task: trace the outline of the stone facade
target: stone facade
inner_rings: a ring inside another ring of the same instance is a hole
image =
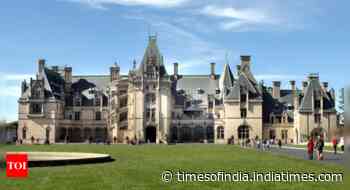
[[[36,79],[31,79],[29,85],[25,80],[22,84],[22,94],[19,100],[19,116],[18,141],[24,143],[94,142],[100,142],[125,143],[129,142],[142,143],[164,143],[199,142],[224,144],[253,138],[282,139],[284,143],[297,143],[304,142],[309,135],[325,135],[326,139],[331,137],[330,130],[337,127],[337,121],[334,90],[329,90],[327,83],[320,83],[318,75],[311,74],[303,84],[303,90],[298,90],[294,81],[290,81],[290,89],[281,89],[281,81],[274,81],[272,88],[256,81],[251,71],[252,64],[250,56],[241,56],[241,62],[237,67],[237,72],[233,74],[227,62],[221,75],[215,73],[215,63],[211,63],[209,75],[181,75],[178,71],[179,63],[174,63],[174,69],[173,74],[168,74],[164,65],[164,59],[157,45],[157,40],[155,36],[150,36],[147,48],[140,64],[133,62],[133,69],[126,75],[120,74],[120,67],[116,64],[111,67],[109,75],[98,75],[74,76],[70,67],[61,68],[57,66],[47,67],[44,60],[39,60]]]

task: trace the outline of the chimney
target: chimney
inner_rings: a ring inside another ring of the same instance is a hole
[[[328,89],[328,82],[322,82],[322,85],[325,91],[329,90]]]
[[[174,76],[177,77],[178,75],[178,63],[177,62],[173,64],[174,68],[173,67],[174,71]]]
[[[241,65],[245,65],[243,64],[249,65],[251,60],[251,56],[247,55],[242,55],[241,58]]]
[[[45,64],[45,59],[39,59],[38,62],[38,69],[39,73],[43,73],[44,72]]]
[[[272,96],[277,99],[280,98],[280,90],[281,82],[279,81],[273,81],[273,85]]]
[[[295,80],[291,80],[290,82],[289,80],[290,84],[292,93],[291,92],[292,98],[292,104],[295,110],[296,109],[298,108],[298,100],[296,92],[296,82]]]
[[[64,79],[66,83],[72,83],[72,67],[65,67],[64,70]]]
[[[111,67],[110,68],[110,80],[113,81],[118,80],[119,78],[120,67],[116,64],[118,63],[115,63],[115,65]]]
[[[213,62],[211,64],[210,62],[211,69],[211,71],[210,75],[211,79],[216,79],[215,70],[215,65],[217,65]]]
[[[302,84],[302,93],[304,94],[306,89],[308,85],[308,82],[307,81],[303,81]]]
[[[294,93],[296,89],[296,81],[292,80],[290,82],[291,89]]]

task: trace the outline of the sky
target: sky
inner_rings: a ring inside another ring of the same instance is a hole
[[[15,0],[1,0],[0,10],[0,120],[12,121],[17,119],[17,101],[20,95],[20,81],[34,77],[37,71],[37,59],[42,58],[46,59],[48,65],[73,66],[73,75],[84,74],[108,74],[110,66],[117,62],[121,67],[122,73],[128,73],[134,59],[140,63],[150,35],[157,35],[158,45],[164,57],[168,74],[173,72],[172,64],[178,61],[180,74],[209,74],[210,69],[209,62],[216,62],[216,72],[221,73],[224,64],[228,62],[235,73],[241,55],[252,55],[252,71],[258,80],[264,80],[266,85],[271,85],[271,81],[281,80],[283,88],[289,88],[288,80],[296,80],[299,89],[309,73],[319,73],[320,81],[328,81],[331,88],[338,90],[348,84],[347,75],[349,71],[348,57],[350,46],[349,1],[343,0],[332,1],[314,0],[207,0]]]

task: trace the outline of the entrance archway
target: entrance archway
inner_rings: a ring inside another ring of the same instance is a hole
[[[155,143],[156,143],[156,138],[157,134],[156,127],[152,126],[148,126],[146,129],[146,136],[145,134],[146,138],[146,142]]]
[[[89,141],[90,139],[93,140],[92,132],[91,128],[87,127],[85,128],[84,129],[84,140]]]
[[[249,139],[249,127],[246,125],[240,125],[242,126],[238,127],[238,139],[243,140]]]
[[[82,132],[81,128],[77,127],[73,127],[71,136],[70,141],[71,142],[82,142],[81,136]]]
[[[181,136],[180,134],[181,142],[187,143],[185,142],[191,142],[192,138],[192,129],[190,127],[186,126],[180,128],[180,132]]]
[[[201,126],[196,126],[194,129],[193,141],[196,142],[202,142],[204,138],[204,134],[203,129]]]
[[[106,138],[106,128],[98,127],[96,127],[95,132],[95,141],[99,143],[105,142]]]
[[[177,126],[173,126],[172,128],[171,126],[171,142],[177,142],[178,140],[178,130]]]
[[[67,129],[65,127],[61,127],[57,129],[56,127],[56,141],[60,142],[64,142],[66,138],[67,134]]]
[[[207,126],[206,133],[207,133],[207,137],[206,137],[209,143],[210,142],[214,142],[214,127],[212,126]]]

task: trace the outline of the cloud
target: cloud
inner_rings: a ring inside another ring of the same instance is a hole
[[[209,73],[209,62],[220,62],[224,60],[226,50],[219,45],[207,40],[205,40],[198,34],[183,26],[175,20],[172,20],[168,18],[150,14],[144,15],[146,14],[140,14],[124,15],[125,18],[137,20],[137,21],[146,23],[151,26],[152,30],[157,31],[158,36],[158,43],[160,50],[165,57],[165,66],[169,74],[173,72],[173,63],[178,62],[179,64],[179,70],[180,74],[189,74],[201,72],[205,72]]]
[[[277,19],[270,15],[264,10],[260,8],[244,8],[226,7],[213,5],[209,5],[202,8],[199,12],[200,14],[219,19],[220,24],[219,25],[221,29],[226,30],[246,30],[253,27],[257,26],[270,25],[274,25],[279,23],[278,19]]]
[[[162,8],[166,8],[175,7],[183,4],[189,0],[69,0],[67,1],[77,2],[81,3],[86,4],[94,8],[102,9],[106,9],[105,5],[114,5],[135,6],[146,6]]]
[[[204,40],[200,36],[193,33],[175,24],[164,22],[159,22],[154,25],[160,33],[160,42],[165,42],[161,44],[172,44],[164,48],[163,49],[168,57],[166,66],[168,68],[172,68],[172,62],[179,62],[179,71],[183,74],[192,74],[194,70],[197,72],[202,72],[209,71],[209,63],[223,61],[225,54],[225,49],[218,45],[212,42]]]
[[[200,12],[205,15],[219,17],[228,18],[250,22],[265,22],[269,19],[267,15],[263,12],[259,10],[250,8],[244,9],[240,9],[232,7],[230,8],[209,5],[205,7],[200,11]]]

